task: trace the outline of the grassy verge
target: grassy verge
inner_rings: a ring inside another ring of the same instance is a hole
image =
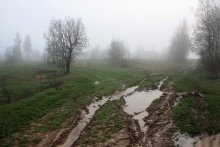
[[[208,132],[209,134],[213,134],[219,132],[220,132],[220,79],[212,80],[211,80],[207,78],[202,74],[197,72],[194,73],[182,74],[173,78],[174,84],[174,89],[179,92],[188,91],[186,92],[193,91],[197,91],[202,93],[206,96],[204,98],[192,97],[184,97],[180,102],[173,110],[173,116],[175,121],[177,125],[180,129],[181,131],[186,132],[192,135],[200,134],[200,133],[204,132]]]

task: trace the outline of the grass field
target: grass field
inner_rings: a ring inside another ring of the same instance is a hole
[[[125,125],[126,124],[125,119],[120,113],[120,107],[117,106],[122,106],[124,103],[123,99],[122,99],[115,101],[106,103],[102,108],[102,111],[99,111],[96,116],[94,122],[93,120],[93,124],[89,125],[92,127],[88,129],[87,133],[86,139],[81,142],[81,144],[86,145],[96,142],[103,142],[111,138],[111,135],[118,132],[122,129],[123,129],[123,125]]]
[[[143,64],[138,67],[133,66],[125,68],[119,68],[111,66],[104,62],[100,62],[81,61],[79,60],[72,66],[70,75],[62,75],[57,68],[41,63],[25,63],[17,65],[13,65],[7,68],[7,87],[10,91],[11,103],[7,104],[2,101],[4,98],[0,91],[0,142],[1,146],[10,146],[15,145],[24,146],[28,144],[34,144],[40,142],[44,134],[63,128],[68,128],[76,122],[80,111],[93,101],[93,97],[99,97],[109,95],[118,90],[122,90],[134,85],[139,85],[140,90],[151,86],[168,75],[175,91],[182,92],[198,91],[204,94],[205,106],[199,98],[191,97],[184,97],[178,105],[173,110],[173,117],[175,122],[181,131],[194,135],[205,131],[212,134],[220,131],[220,79],[214,80],[209,79],[201,72],[179,72],[173,70],[162,72],[154,67]],[[116,102],[109,102],[103,106],[102,110],[98,112],[96,117],[93,122],[93,127],[89,133],[89,137],[83,143],[94,141],[104,141],[110,137],[110,135],[120,130],[124,121],[115,104],[121,104],[121,100]],[[55,76],[47,78],[47,75],[56,72]],[[157,64],[158,68],[163,65]],[[100,84],[95,84],[96,81]],[[97,135],[97,129],[99,133]]]
[[[103,63],[87,66],[73,66],[70,74],[66,76],[60,76],[54,79],[50,79],[50,81],[58,81],[63,84],[57,88],[48,87],[42,90],[42,85],[48,82],[48,79],[39,80],[35,79],[35,75],[42,71],[46,72],[56,69],[43,64],[29,64],[31,63],[11,67],[11,68],[8,72],[8,77],[10,77],[8,87],[13,94],[11,95],[13,100],[11,104],[4,104],[0,105],[0,139],[4,141],[6,145],[10,142],[10,146],[15,139],[11,135],[17,132],[19,137],[18,142],[25,144],[32,141],[28,137],[24,137],[23,131],[30,127],[30,123],[38,123],[38,125],[32,128],[32,132],[48,132],[62,127],[66,127],[75,120],[78,112],[92,101],[94,96],[99,96],[108,95],[117,90],[121,90],[138,83],[144,79],[146,79],[142,86],[149,86],[155,83],[162,76],[160,75],[150,76],[150,73],[141,69],[111,67]],[[97,85],[93,84],[96,80],[100,83]],[[39,138],[35,138],[34,141],[39,141]],[[32,91],[27,94],[25,91]],[[5,142],[5,137],[7,141]]]
[[[194,135],[199,134],[203,132],[207,132],[211,134],[214,134],[220,131],[220,79],[210,79],[205,76],[204,72],[199,72],[180,74],[178,75],[173,78],[174,86],[175,90],[179,92],[184,92],[197,91],[203,94],[204,94],[204,98],[191,97],[193,96],[184,97],[178,105],[174,108],[173,113],[174,118],[176,121],[177,125],[180,129],[181,131],[186,132],[192,135]]]
[[[44,88],[49,81],[48,79],[40,80],[36,79],[36,76],[43,72],[56,70],[56,68],[54,67],[49,66],[42,63],[36,63],[32,62],[34,63],[29,63],[13,64],[9,66],[4,67],[6,66],[3,64],[1,64],[0,69],[0,74],[2,74],[6,76],[6,83],[7,87],[10,92],[11,102],[14,102],[24,98],[27,97],[34,95],[34,94],[45,90],[45,88]],[[5,103],[2,101],[5,99],[4,98],[1,90],[0,95],[0,105]]]

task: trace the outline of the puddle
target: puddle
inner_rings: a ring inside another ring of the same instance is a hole
[[[130,94],[135,91],[138,87],[139,86],[135,86],[131,87],[127,89],[124,91],[123,90],[123,95],[126,96],[129,94]]]
[[[68,136],[68,137],[64,144],[59,146],[66,147],[70,147],[79,137],[81,133],[86,126],[90,121],[92,117],[93,117],[95,113],[100,107],[101,106],[106,103],[107,100],[108,102],[108,98],[104,97],[106,98],[104,98],[100,101],[95,102],[91,104],[87,107],[88,112],[87,114],[84,110],[81,115],[82,115],[82,119],[79,121],[77,126],[72,130]]]
[[[207,135],[203,135],[192,137],[190,137],[190,136],[186,134],[182,134],[178,132],[174,134],[175,137],[173,139],[175,146],[184,147],[220,147],[220,133],[216,135],[209,136]]]
[[[163,84],[168,78],[169,77],[164,78],[163,80],[159,81],[159,84],[157,86],[158,89],[160,90],[160,89]]]
[[[196,142],[197,142],[198,138],[192,138],[188,135],[179,133],[180,132],[175,133],[174,136],[175,136],[173,140],[175,145],[175,146],[184,147],[194,147]]]
[[[129,114],[134,115],[136,114],[134,113],[139,113],[146,110],[146,108],[148,108],[153,101],[158,98],[163,94],[163,92],[157,89],[155,90],[143,91],[139,92],[135,92],[131,95],[124,98],[126,103],[125,106],[124,111]]]
[[[100,82],[96,81],[93,83],[96,85],[100,84]]]
[[[58,146],[61,147],[69,147],[73,145],[75,141],[79,138],[83,130],[87,125],[93,117],[97,110],[109,100],[115,100],[119,99],[123,96],[129,95],[130,94],[135,91],[136,88],[138,88],[138,86],[134,86],[129,88],[124,91],[120,92],[117,92],[111,96],[107,97],[104,97],[100,100],[96,101],[92,103],[88,106],[87,107],[88,113],[84,110],[83,112],[82,110],[81,117],[82,117],[79,121],[77,126],[69,133],[68,137],[64,143],[64,144]]]
[[[220,147],[220,132],[219,134],[210,136],[202,137],[204,138],[199,139],[197,143],[196,142],[196,147]]]
[[[163,93],[164,92],[160,91],[160,87],[161,87],[163,83],[167,78],[166,78],[162,80],[158,83],[157,89],[147,91],[143,91],[139,92],[137,91],[132,94],[128,96],[124,97],[125,102],[126,102],[125,106],[123,110],[127,113],[133,116],[132,118],[136,120],[138,120],[138,122],[140,126],[141,131],[144,133],[143,142],[145,141],[145,134],[147,130],[148,127],[146,126],[144,121],[143,119],[149,115],[147,111],[146,110],[154,100],[160,97]]]
[[[141,112],[140,114],[133,116],[133,119],[138,120],[140,121],[138,121],[142,131],[145,133],[146,132],[148,127],[144,125],[146,124],[145,123],[143,119],[147,116],[149,115],[147,111],[143,111],[145,112]]]
[[[100,100],[96,101],[92,103],[88,106],[87,107],[88,112],[84,111],[82,111],[81,118],[78,123],[78,124],[69,134],[64,144],[60,145],[60,147],[69,147],[73,145],[75,141],[79,138],[83,130],[91,120],[98,109],[103,105],[109,100],[111,101],[120,99],[123,96],[126,102],[126,106],[123,110],[129,114],[133,115],[133,119],[138,119],[141,130],[145,133],[147,130],[147,126],[145,126],[145,124],[143,120],[148,114],[145,110],[147,109],[152,102],[154,100],[160,97],[163,93],[163,92],[159,90],[165,79],[161,81],[160,81],[157,87],[157,89],[153,90],[139,92],[135,92],[135,91],[138,87],[139,86],[134,86],[129,88],[124,91],[120,92],[116,92],[116,93],[108,97],[104,97]],[[97,81],[93,83],[95,84],[99,84],[99,82]]]

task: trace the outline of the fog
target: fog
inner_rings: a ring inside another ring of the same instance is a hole
[[[220,37],[220,0],[0,0],[0,98],[0,146],[57,146],[61,147],[82,146],[146,146],[159,147],[163,146],[200,147],[220,146]]]
[[[152,52],[163,53],[168,46],[173,35],[176,27],[186,18],[190,32],[194,22],[194,12],[197,2],[196,0],[137,0],[78,0],[69,1],[67,0],[39,0],[35,1],[31,0],[8,0],[6,1],[0,0],[0,16],[1,20],[0,31],[1,32],[0,39],[0,54],[4,54],[5,49],[12,44],[17,32],[19,31],[22,41],[26,35],[30,35],[32,43],[32,48],[43,52],[45,45],[44,33],[48,31],[49,24],[52,19],[56,19],[68,17],[81,18],[85,26],[87,35],[89,39],[89,48],[93,48],[98,44],[102,50],[108,47],[112,39],[122,39],[127,45],[131,53],[135,53],[140,46],[145,50]]]

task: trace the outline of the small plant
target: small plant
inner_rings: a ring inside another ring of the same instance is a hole
[[[6,75],[0,75],[0,86],[2,93],[4,97],[4,102],[7,103],[11,103],[11,99],[10,96],[9,91],[6,84],[7,79]]]

